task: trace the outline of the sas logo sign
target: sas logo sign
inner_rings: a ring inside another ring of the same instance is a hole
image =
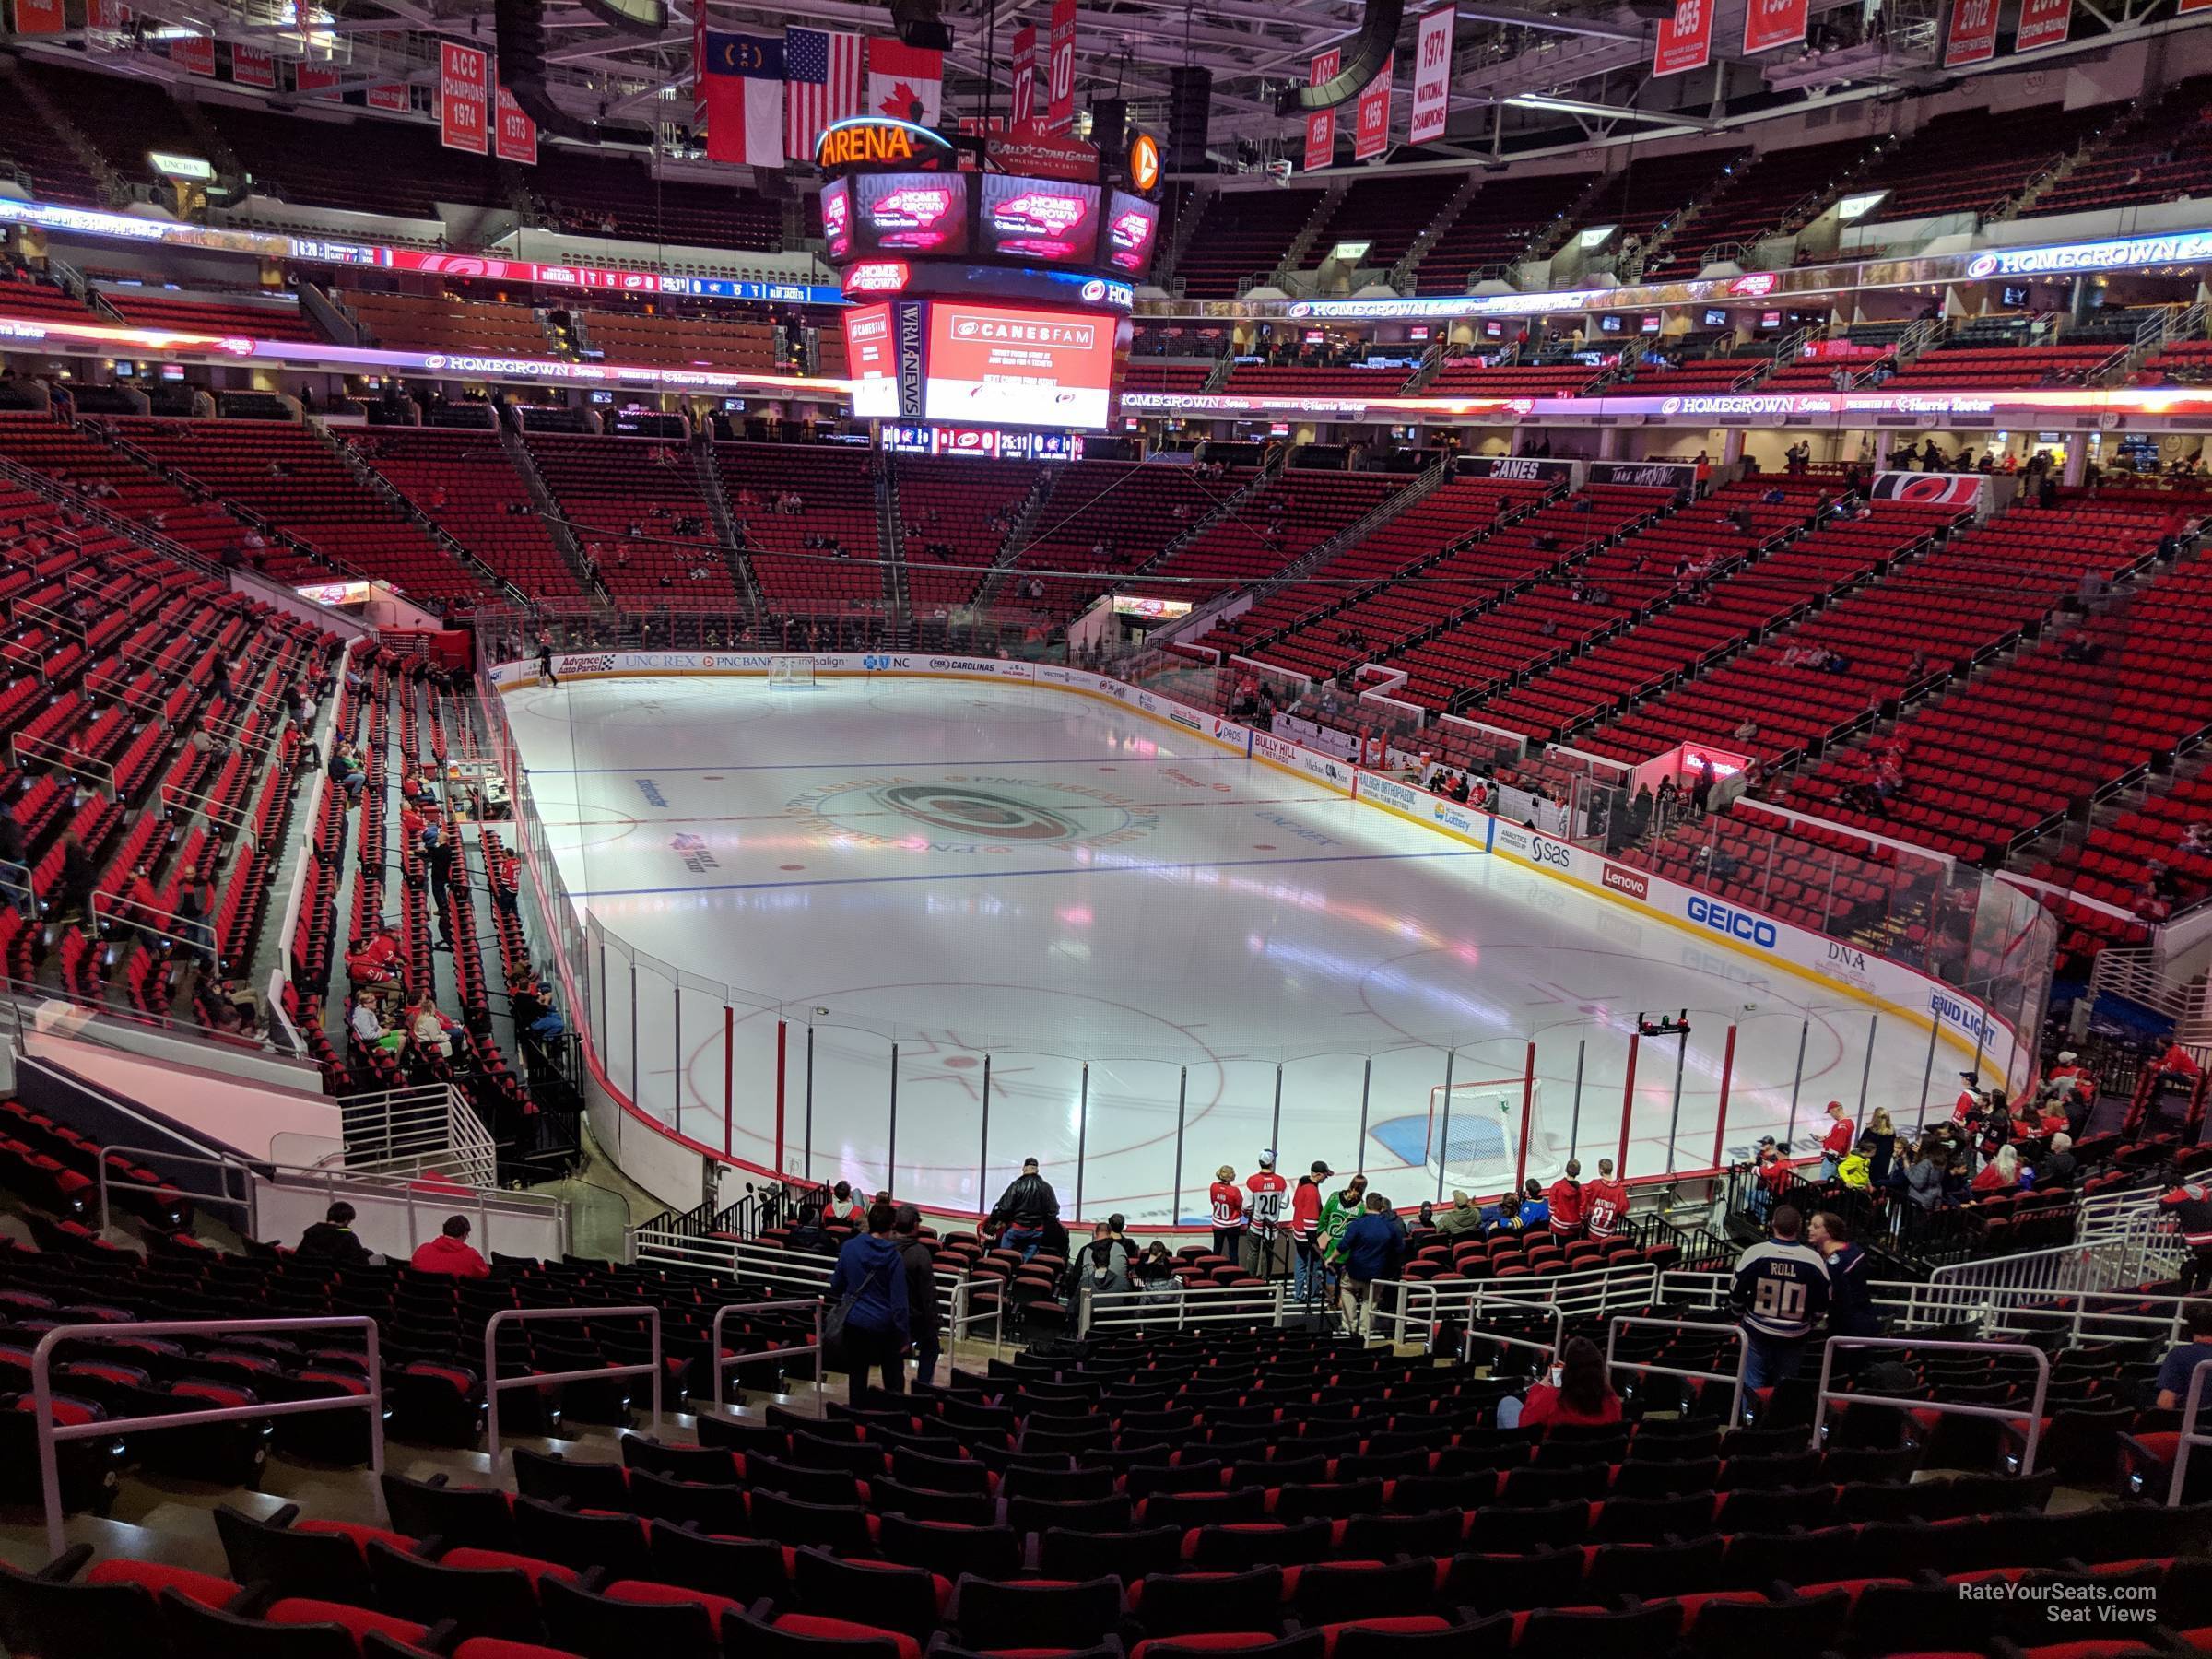
[[[1607,863],[1604,866],[1602,881],[1605,888],[1640,901],[1647,900],[1649,893],[1649,878],[1642,873]]]
[[[1691,895],[1687,908],[1688,919],[1739,941],[1750,943],[1762,949],[1774,949],[1778,943],[1778,933],[1773,924],[1753,914],[1699,895]]]
[[[1533,835],[1531,839],[1530,857],[1540,865],[1563,871],[1569,870],[1571,865],[1571,849],[1566,844],[1540,835]]]

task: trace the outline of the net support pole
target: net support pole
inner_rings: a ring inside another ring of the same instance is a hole
[[[672,1104],[675,1130],[678,1137],[682,1135],[682,1111],[685,1094],[689,1082],[689,1072],[683,1048],[681,1018],[681,987],[679,971],[677,982],[672,985],[673,1045],[674,1077],[672,1083]]]
[[[1723,1167],[1726,1124],[1738,1027],[1733,1022],[1726,1031],[1720,1084],[1712,1167],[1717,1170]]]
[[[1368,1129],[1371,1096],[1372,1058],[1371,1054],[1363,1062],[1359,1123],[1354,1162],[1355,1172],[1363,1167]]]
[[[991,1100],[989,1082],[990,1055],[986,1053],[984,1059],[984,1084],[982,1093],[979,1143],[977,1190],[979,1210],[983,1207],[990,1193],[987,1169]],[[1078,1159],[1078,1182],[1080,1166]]]
[[[640,1049],[637,1013],[638,1005],[637,983],[637,966],[633,956],[629,965],[629,1035],[630,1051],[630,1099],[633,1105],[643,1109],[639,1085]]]
[[[1180,1218],[1180,1199],[1184,1151],[1185,1112],[1187,1101],[1188,1067],[1185,1064],[1179,1068],[1179,1077],[1175,1154],[1170,1211],[1171,1222]]]
[[[775,1130],[774,1166],[780,1174],[784,1171],[786,1127],[786,1098],[788,1047],[787,1022],[779,1018],[777,1030],[775,1092]],[[725,1156],[733,1152],[734,1100],[734,1010],[726,1004],[724,1008],[724,1103]]]
[[[811,1181],[812,1140],[814,1124],[815,1029],[811,1021],[806,1028],[806,1074],[804,1104],[804,1140],[802,1179]]]
[[[1857,1114],[1858,1120],[1864,1121],[1870,1084],[1871,1069],[1878,1032],[1879,1013],[1870,1015],[1868,1041],[1862,1072],[1862,1082]]]
[[[1924,1073],[1923,1089],[1915,1124],[1916,1135],[1924,1129],[1932,1088],[1933,1072],[1941,1029],[1940,1018],[1932,1014],[1930,1020],[1930,1041]]]
[[[1665,1172],[1670,1174],[1675,1171],[1678,1127],[1686,1067],[1688,1031],[1685,1030],[1678,1038],[1677,1065],[1674,1084],[1666,1156]]]
[[[1269,1146],[1279,1148],[1280,1144],[1283,1067],[1279,1059],[1275,1068]]]
[[[898,1121],[899,1044],[895,1041],[890,1046],[890,1068],[887,1138],[886,1189],[896,1191],[895,1164]]]
[[[1088,1064],[1086,1060],[1082,1065],[1079,1077],[1078,1138],[1074,1208],[1072,1213],[1078,1221],[1082,1217],[1087,1158],[1088,1124]]]
[[[1516,1168],[1515,1187],[1518,1191],[1526,1182],[1533,1123],[1533,1101],[1535,1073],[1535,1042],[1531,1039],[1526,1045],[1524,1081],[1523,1116]],[[1571,1157],[1574,1147],[1571,1142],[1570,1152]]]
[[[1579,1123],[1581,1100],[1583,1084],[1586,1051],[1586,1039],[1578,1039],[1574,1087],[1571,1107],[1570,1144],[1571,1152],[1579,1147]],[[1531,1068],[1533,1074],[1533,1058]]]
[[[1442,1123],[1438,1148],[1438,1168],[1436,1202],[1441,1205],[1444,1194],[1448,1164],[1455,1051],[1448,1050],[1444,1085]]]
[[[1641,1038],[1641,1032],[1632,1032],[1628,1048],[1623,1097],[1623,1106],[1616,1164],[1616,1180],[1625,1180],[1628,1167],[1627,1156],[1630,1143],[1637,1065]]]
[[[1789,1114],[1781,1150],[1785,1158],[1792,1154],[1804,1077],[1805,1062],[1809,1032],[1809,1019],[1801,1020],[1800,1040],[1794,1074]]]

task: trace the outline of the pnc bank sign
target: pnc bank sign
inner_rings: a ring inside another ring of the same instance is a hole
[[[860,116],[835,123],[824,129],[817,142],[814,160],[825,171],[859,169],[933,167],[953,148],[948,140],[930,129],[912,123],[878,116]]]

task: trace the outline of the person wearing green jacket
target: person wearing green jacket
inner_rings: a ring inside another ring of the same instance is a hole
[[[1341,1263],[1342,1238],[1347,1227],[1363,1212],[1367,1183],[1364,1174],[1354,1174],[1343,1190],[1330,1195],[1324,1202],[1321,1220],[1321,1252],[1324,1262],[1332,1271],[1338,1270]]]

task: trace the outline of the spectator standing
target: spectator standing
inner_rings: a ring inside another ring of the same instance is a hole
[[[1300,1179],[1291,1194],[1289,1231],[1295,1253],[1293,1297],[1300,1301],[1324,1295],[1326,1276],[1319,1247],[1324,1181],[1335,1174],[1325,1160],[1314,1160],[1307,1174]]]
[[[1260,1154],[1258,1170],[1246,1181],[1248,1226],[1244,1245],[1244,1268],[1257,1277],[1269,1279],[1280,1277],[1283,1267],[1278,1250],[1278,1241],[1288,1206],[1287,1181],[1275,1171],[1276,1152],[1271,1147]]]
[[[840,1337],[849,1382],[849,1400],[857,1405],[865,1395],[871,1369],[879,1373],[884,1393],[903,1394],[904,1381],[900,1354],[908,1338],[911,1321],[902,1253],[890,1236],[897,1213],[887,1201],[869,1207],[865,1232],[845,1241],[840,1252],[828,1293],[843,1314]]]
[[[1031,1156],[1024,1160],[1021,1173],[1008,1185],[992,1212],[991,1220],[1004,1225],[1001,1241],[1004,1247],[1019,1250],[1025,1263],[1033,1258],[1045,1239],[1048,1227],[1059,1220],[1059,1207],[1055,1191],[1041,1175],[1039,1159]]]
[[[1344,1237],[1345,1273],[1340,1299],[1347,1325],[1357,1335],[1364,1337],[1370,1330],[1375,1283],[1395,1279],[1401,1264],[1406,1238],[1406,1230],[1383,1195],[1371,1193],[1366,1200],[1366,1212],[1347,1226]]]
[[[1342,1272],[1342,1242],[1344,1233],[1363,1210],[1368,1183],[1363,1174],[1353,1174],[1344,1188],[1330,1195],[1324,1205],[1320,1231],[1320,1243],[1323,1259],[1333,1277]]]
[[[1246,1226],[1242,1189],[1237,1185],[1233,1166],[1224,1165],[1218,1169],[1216,1178],[1208,1192],[1213,1228],[1214,1252],[1233,1263],[1240,1260],[1240,1243]]]
[[[1831,1124],[1821,1143],[1820,1179],[1824,1182],[1835,1180],[1841,1159],[1852,1150],[1855,1136],[1855,1125],[1841,1100],[1830,1100],[1825,1109]]]
[[[481,1278],[489,1277],[489,1265],[482,1254],[467,1242],[471,1225],[465,1217],[455,1215],[445,1219],[439,1236],[425,1242],[413,1254],[410,1265],[416,1271],[441,1274],[458,1277]]]
[[[1900,1139],[1889,1112],[1885,1109],[1877,1109],[1872,1115],[1865,1134],[1861,1136],[1861,1148],[1866,1152],[1869,1161],[1868,1176],[1871,1185],[1877,1190],[1887,1185],[1892,1164],[1897,1156]]]
[[[1600,1159],[1597,1178],[1583,1187],[1583,1199],[1587,1234],[1591,1240],[1602,1242],[1622,1235],[1630,1199],[1626,1184],[1614,1177],[1615,1165],[1611,1159]]]
[[[1746,1347],[1745,1387],[1754,1392],[1796,1376],[1810,1333],[1828,1303],[1829,1279],[1826,1260],[1802,1239],[1802,1218],[1794,1206],[1783,1204],[1772,1212],[1769,1239],[1744,1250],[1735,1266],[1731,1299],[1737,1311]]]
[[[1831,1336],[1876,1336],[1882,1331],[1874,1304],[1871,1286],[1872,1262],[1864,1248],[1851,1240],[1846,1222],[1833,1211],[1816,1212],[1807,1225],[1806,1240],[1826,1262],[1830,1284],[1827,1326]],[[1853,1361],[1864,1358],[1864,1350],[1845,1350],[1837,1355],[1837,1371],[1846,1375],[1856,1368]]]
[[[896,1207],[893,1236],[900,1248],[906,1288],[909,1335],[915,1357],[914,1382],[919,1387],[933,1387],[940,1351],[940,1316],[934,1274],[934,1253],[929,1244],[920,1238],[921,1216],[916,1206],[908,1203]]]
[[[1581,1167],[1578,1159],[1570,1159],[1565,1166],[1563,1174],[1549,1189],[1547,1196],[1547,1221],[1551,1236],[1562,1243],[1577,1240],[1583,1233],[1584,1193],[1580,1178]]]

